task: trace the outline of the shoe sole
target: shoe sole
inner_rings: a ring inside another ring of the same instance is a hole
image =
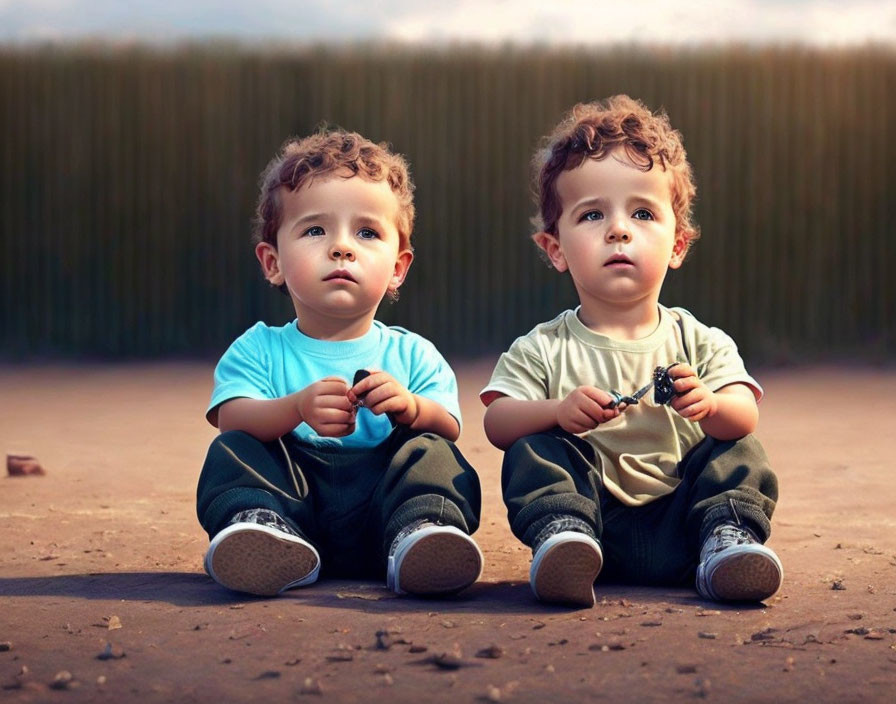
[[[720,562],[708,577],[709,590],[714,599],[730,601],[761,601],[770,597],[778,591],[783,581],[783,569],[779,561],[765,551],[738,554]]]
[[[319,555],[313,547],[302,539],[267,527],[253,524],[235,524],[226,528],[213,539],[206,558],[206,570],[215,581],[231,590],[263,596],[274,596],[287,589],[311,583],[317,579],[320,564]]]
[[[483,561],[482,554],[475,542],[467,535],[456,528],[439,526],[420,529],[419,536],[393,557],[395,583],[392,588],[399,594],[431,595],[456,593],[472,585],[480,577]]]
[[[572,537],[567,533],[553,536],[546,541],[547,547],[537,562],[533,561],[530,578],[530,582],[536,597],[541,601],[589,607],[595,605],[594,583],[602,567],[603,558],[598,546],[584,535],[573,534],[582,538]],[[550,545],[550,541],[556,541],[554,545]]]

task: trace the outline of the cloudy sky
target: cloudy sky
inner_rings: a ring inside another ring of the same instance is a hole
[[[113,41],[174,42],[193,39],[230,38],[257,43],[269,39],[292,42],[373,40],[436,44],[463,41],[489,43],[512,42],[582,43],[590,45],[637,42],[684,44],[736,41],[756,43],[801,42],[816,45],[855,45],[871,41],[896,44],[896,2],[889,0],[618,0],[611,2],[596,0],[79,0],[0,0],[0,42],[26,43],[97,38]]]

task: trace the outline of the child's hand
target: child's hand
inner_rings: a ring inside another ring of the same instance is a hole
[[[718,407],[718,403],[715,393],[706,387],[697,375],[694,369],[685,363],[680,363],[673,366],[668,373],[674,381],[673,386],[676,393],[669,405],[684,418],[694,422],[698,422],[715,414]]]
[[[608,393],[592,386],[580,386],[570,393],[560,404],[557,409],[557,421],[559,426],[570,433],[577,434],[592,430],[600,424],[616,418],[620,413],[620,408],[610,407],[614,399]]]
[[[342,437],[354,433],[356,416],[352,401],[348,397],[349,387],[345,380],[337,377],[327,377],[310,385],[298,393],[296,402],[299,413],[303,421],[311,427],[318,435],[326,437]]]
[[[411,426],[418,418],[419,410],[416,398],[407,389],[388,373],[381,371],[376,371],[371,373],[348,390],[348,399],[353,404],[358,404],[363,398],[363,405],[377,415],[390,412],[396,423]]]

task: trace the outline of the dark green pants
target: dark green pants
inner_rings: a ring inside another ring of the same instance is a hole
[[[479,523],[481,496],[478,476],[453,443],[431,433],[418,434],[400,426],[379,447],[356,450],[325,449],[302,443],[291,434],[276,442],[262,443],[246,433],[235,431],[220,434],[211,445],[199,481],[197,492],[197,513],[201,524],[211,537],[224,528],[236,512],[252,508],[267,508],[279,514],[318,549],[325,573],[358,577],[383,575],[389,545],[398,531],[408,523],[423,518],[474,533]]]
[[[559,429],[521,438],[505,454],[502,475],[502,490],[512,530],[524,543],[531,545],[539,530],[557,514],[577,516],[591,526],[603,546],[604,562],[601,578],[644,584],[680,584],[692,581],[702,542],[716,524],[729,521],[746,523],[764,543],[770,533],[770,520],[777,498],[777,480],[759,443],[752,435],[736,441],[720,441],[707,437],[687,454],[677,469],[682,483],[670,494],[638,507],[625,506],[604,489],[592,446],[579,437]]]

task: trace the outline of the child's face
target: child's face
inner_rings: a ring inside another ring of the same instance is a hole
[[[558,271],[569,271],[584,307],[604,306],[611,307],[629,306],[641,302],[655,306],[667,269],[680,267],[686,252],[686,240],[676,236],[676,224],[671,202],[670,174],[657,165],[645,172],[632,163],[623,148],[616,148],[600,161],[588,157],[579,167],[564,172],[557,178],[556,187],[563,210],[557,224],[558,236],[540,232],[534,239],[543,248]]]
[[[342,172],[314,179],[295,192],[281,192],[282,222],[277,234],[277,247],[263,242],[255,249],[268,281],[274,285],[286,284],[302,329],[308,334],[332,335],[340,330],[353,328],[371,321],[381,300],[389,289],[397,289],[403,281],[413,257],[411,250],[401,250],[398,228],[399,202],[386,181],[370,181],[358,176],[345,177]]]

